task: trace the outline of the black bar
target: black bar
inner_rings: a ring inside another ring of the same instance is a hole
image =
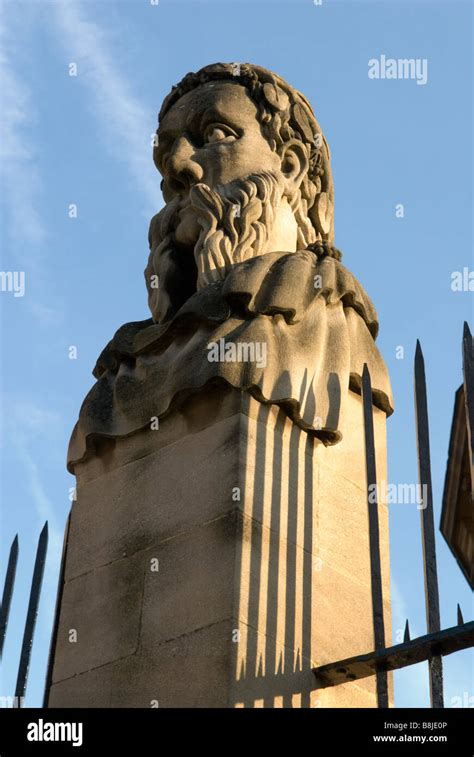
[[[54,658],[57,642],[59,619],[62,601],[64,582],[65,567],[67,552],[69,533],[71,518],[71,512],[70,510],[65,528],[63,544],[60,571],[58,581],[58,585],[52,633],[48,659],[48,664],[46,676],[43,704],[44,709],[48,707],[50,688],[51,689]]]
[[[10,549],[4,587],[2,597],[2,602],[0,608],[0,660],[2,657],[7,628],[14,585],[19,552],[18,533],[13,540]]]
[[[365,443],[365,448],[369,526],[372,601],[373,613],[374,640],[375,650],[381,650],[385,648],[385,638],[382,583],[379,536],[378,505],[375,447],[373,419],[372,394],[370,376],[367,364],[364,364],[362,379],[362,395],[364,415]],[[389,708],[387,671],[376,670],[377,697],[378,707]]]
[[[467,322],[465,322],[463,332],[463,366],[464,388],[464,397],[466,410],[471,466],[474,464],[474,345],[471,333]]]
[[[25,694],[30,660],[39,602],[44,571],[48,541],[48,523],[46,522],[39,537],[28,607],[19,665],[15,694],[15,699],[18,707],[21,707],[21,701]]]
[[[322,688],[333,686],[371,676],[379,669],[394,670],[425,661],[434,656],[448,655],[474,646],[474,620],[461,626],[455,626],[433,634],[428,634],[394,646],[330,663],[313,669],[314,673],[320,682]]]
[[[428,409],[424,360],[420,343],[417,339],[415,358],[415,404],[419,479],[423,495],[423,506],[420,511],[423,551],[423,556],[427,626],[428,633],[433,634],[441,630],[438,585],[432,490],[430,454]],[[435,708],[444,708],[442,659],[439,655],[435,655],[429,659],[430,692],[431,706]]]
[[[472,757],[472,711],[468,707],[448,708],[442,713],[424,708],[379,709],[375,708],[305,708],[296,712],[291,708],[229,708],[217,710],[210,708],[164,708],[156,708],[108,708],[0,709],[0,748],[2,757],[75,757],[124,754],[138,754],[142,757],[155,757],[159,753],[158,734],[171,733],[180,752],[189,753],[209,748],[210,734],[215,732],[217,715],[221,729],[232,737],[232,744],[239,753],[249,751],[249,743],[264,742],[267,753],[280,750],[285,733],[295,734],[300,744],[306,743],[318,751],[352,756],[393,755],[397,757]],[[74,730],[66,741],[29,740],[29,733],[42,720],[43,727],[61,724],[61,729],[74,725]],[[380,743],[388,738],[398,743]],[[409,743],[416,739],[427,743]],[[337,751],[330,746],[337,742]]]

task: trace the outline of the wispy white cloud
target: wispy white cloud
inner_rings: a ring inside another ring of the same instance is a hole
[[[26,481],[31,494],[36,514],[41,524],[48,519],[50,540],[52,548],[57,551],[62,542],[62,533],[58,524],[54,506],[47,494],[42,481],[39,465],[35,456],[31,451],[39,446],[43,446],[45,442],[51,443],[59,435],[62,425],[62,420],[59,414],[42,408],[30,402],[22,402],[12,401],[10,405],[7,420],[8,424],[7,429],[9,441],[15,446],[26,476]]]
[[[14,400],[11,406],[10,415],[12,424],[17,430],[18,434],[22,434],[29,438],[34,434],[46,434],[50,437],[56,435],[60,429],[62,424],[61,416],[56,412],[42,408],[30,401],[21,400],[23,401]]]
[[[36,301],[28,302],[34,318],[42,325],[47,326],[53,324],[57,324],[63,321],[64,317],[64,313],[41,303]]]
[[[10,444],[14,446],[18,460],[24,472],[26,486],[30,493],[32,505],[40,527],[48,520],[48,553],[45,571],[45,603],[46,607],[45,618],[51,618],[54,610],[58,573],[63,541],[63,530],[59,522],[54,505],[49,496],[45,487],[37,454],[39,445],[44,448],[45,443],[52,444],[61,432],[62,420],[59,414],[40,407],[31,402],[12,400],[9,404],[9,411],[6,419],[6,434]]]
[[[32,144],[31,134],[35,119],[35,110],[30,89],[15,70],[13,62],[20,39],[16,31],[7,26],[5,10],[0,19],[0,107],[2,115],[0,122],[0,142],[1,188],[8,215],[10,233],[16,240],[32,244],[41,244],[45,239],[46,235],[38,207],[38,199],[41,192],[41,181]]]
[[[20,454],[20,458],[24,468],[36,513],[41,523],[48,520],[49,538],[52,551],[57,554],[61,547],[62,541],[62,534],[58,526],[57,519],[53,505],[44,488],[38,465],[33,456],[27,447],[24,439],[17,440],[17,447]]]
[[[133,94],[124,74],[120,69],[120,51],[114,49],[106,33],[97,22],[88,18],[84,7],[68,0],[54,3],[54,16],[58,30],[58,36],[68,56],[67,63],[77,63],[77,80],[85,84],[106,145],[113,157],[126,165],[138,189],[143,195],[148,205],[147,213],[154,213],[161,202],[158,178],[151,159],[151,134],[149,113]]]

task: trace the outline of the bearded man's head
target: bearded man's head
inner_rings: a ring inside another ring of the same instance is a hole
[[[324,250],[324,254],[339,254],[332,248],[334,201],[329,149],[309,103],[305,97],[272,72],[249,64],[214,64],[186,76],[169,94],[162,105],[153,156],[155,163],[163,178],[162,189],[166,205],[151,221],[149,234],[150,254],[145,274],[151,312],[156,323],[169,319],[195,291],[225,276],[232,266],[249,258],[275,251],[291,252],[311,247]]]

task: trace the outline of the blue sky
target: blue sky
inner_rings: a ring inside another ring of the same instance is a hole
[[[37,537],[46,517],[50,524],[50,549],[30,674],[27,705],[41,704],[63,531],[74,479],[65,470],[66,447],[82,401],[93,381],[91,371],[100,351],[121,323],[148,317],[143,271],[146,263],[148,220],[162,205],[158,175],[152,163],[150,146],[159,106],[172,85],[188,71],[216,61],[253,62],[274,70],[303,92],[312,103],[331,148],[336,195],[336,245],[343,251],[345,264],[360,279],[376,305],[381,323],[379,345],[390,370],[397,410],[388,423],[389,481],[407,483],[417,481],[413,399],[413,355],[417,337],[423,343],[428,379],[433,476],[437,530],[455,390],[461,384],[461,339],[463,320],[472,321],[472,293],[451,291],[451,273],[472,268],[472,6],[466,2],[381,2],[289,0],[284,2],[187,2],[162,0],[55,2],[8,2],[1,7],[2,57],[0,79],[2,117],[1,210],[2,270],[25,272],[25,296],[1,291],[1,581],[12,537],[20,531],[20,560],[0,694],[12,694]],[[412,635],[426,633],[418,509],[411,504],[391,507],[391,552],[394,631],[401,629],[409,616]],[[460,602],[466,620],[473,616],[469,587],[438,531],[437,540],[443,627],[456,624],[456,602]],[[382,56],[428,60],[428,81],[422,86],[411,80],[370,80],[367,61]],[[445,658],[446,706],[456,697],[474,696],[472,653],[465,652]],[[396,673],[397,706],[428,706],[427,669],[424,664]],[[77,204],[77,218],[71,219],[67,212],[71,203]],[[77,63],[77,77],[68,76],[68,64]],[[404,204],[404,218],[396,218],[395,205]],[[69,360],[69,346],[77,347],[77,360]],[[405,358],[397,360],[396,347],[404,346]]]

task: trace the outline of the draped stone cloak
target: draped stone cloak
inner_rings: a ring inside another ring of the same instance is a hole
[[[152,418],[164,416],[194,393],[221,382],[251,394],[260,402],[276,404],[301,428],[319,438],[326,445],[338,443],[344,433],[345,404],[348,391],[360,393],[363,365],[367,363],[371,376],[373,404],[389,415],[394,411],[387,369],[375,343],[378,327],[374,306],[355,277],[334,257],[319,257],[308,249],[293,253],[275,252],[252,258],[235,265],[223,280],[209,284],[192,295],[169,320],[159,324],[150,319],[124,324],[100,355],[93,373],[97,380],[83,402],[69,445],[68,468],[73,473],[75,464],[86,459],[95,439],[124,437],[150,426]],[[266,365],[259,365],[257,361],[209,361],[210,345],[223,339],[226,344],[266,344]]]

